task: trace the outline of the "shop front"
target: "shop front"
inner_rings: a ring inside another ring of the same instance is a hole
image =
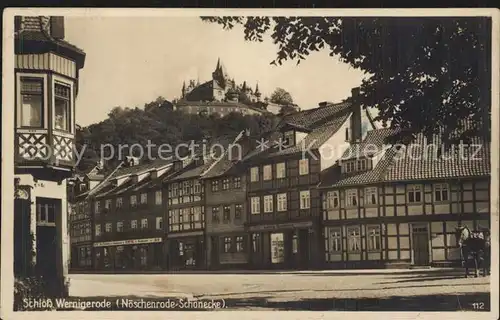
[[[205,268],[205,245],[203,232],[197,232],[188,235],[176,234],[169,234],[165,246],[166,244],[168,255],[168,270],[193,270]]]
[[[250,257],[250,263],[253,269],[293,269],[297,270],[312,269],[320,265],[319,246],[319,227],[311,221],[306,222],[288,223],[284,223],[268,225],[255,225],[248,228],[251,234]]]
[[[160,236],[156,238],[139,239],[103,242],[98,242],[94,243],[95,259],[95,270],[123,271],[160,270],[164,269],[163,240]]]

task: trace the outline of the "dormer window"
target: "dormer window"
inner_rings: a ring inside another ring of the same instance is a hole
[[[288,131],[284,133],[283,142],[284,145],[287,146],[291,146],[295,145],[295,136],[294,131]]]

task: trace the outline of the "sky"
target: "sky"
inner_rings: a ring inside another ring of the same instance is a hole
[[[241,83],[246,80],[254,89],[257,81],[263,96],[269,96],[275,88],[280,87],[290,92],[296,104],[304,110],[317,107],[320,101],[338,102],[350,96],[352,88],[360,85],[363,77],[363,73],[339,61],[338,57],[330,57],[327,50],[313,53],[298,65],[293,61],[286,62],[280,66],[269,65],[275,59],[278,48],[268,36],[263,42],[249,42],[244,40],[243,28],[238,28],[228,31],[218,25],[204,22],[198,17],[65,17],[65,39],[86,52],[85,66],[80,73],[80,85],[76,115],[77,123],[84,126],[104,120],[111,109],[116,106],[129,107],[141,107],[161,96],[169,100],[179,98],[183,82],[199,78],[200,82],[209,80],[219,57],[225,66],[230,77]]]

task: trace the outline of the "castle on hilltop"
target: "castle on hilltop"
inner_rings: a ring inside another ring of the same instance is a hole
[[[181,99],[188,101],[227,102],[240,102],[255,103],[260,101],[261,95],[257,83],[255,90],[248,86],[245,80],[240,86],[236,84],[235,80],[230,78],[225,67],[219,58],[215,69],[212,73],[212,79],[202,84],[194,80],[190,80],[188,86],[184,81],[181,93]]]
[[[262,114],[270,112],[275,113],[274,109],[270,110],[267,106],[272,105],[266,101],[261,101],[262,96],[257,83],[254,90],[244,81],[238,86],[234,79],[230,77],[219,57],[215,70],[212,73],[212,79],[200,84],[199,80],[189,80],[188,85],[184,81],[181,91],[181,98],[174,102],[175,109],[191,114],[201,114],[199,113],[212,114],[217,113],[222,117],[232,112],[236,112],[244,114]]]

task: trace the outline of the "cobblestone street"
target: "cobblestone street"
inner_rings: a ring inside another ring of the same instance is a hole
[[[71,283],[70,294],[75,297],[115,297],[160,298],[180,298],[210,300],[215,299],[223,301],[227,309],[274,310],[379,310],[438,311],[490,309],[489,298],[490,294],[489,277],[471,278],[464,278],[461,270],[437,269],[427,270],[376,270],[291,272],[255,274],[173,274],[151,275],[94,275],[86,274],[70,275]]]

